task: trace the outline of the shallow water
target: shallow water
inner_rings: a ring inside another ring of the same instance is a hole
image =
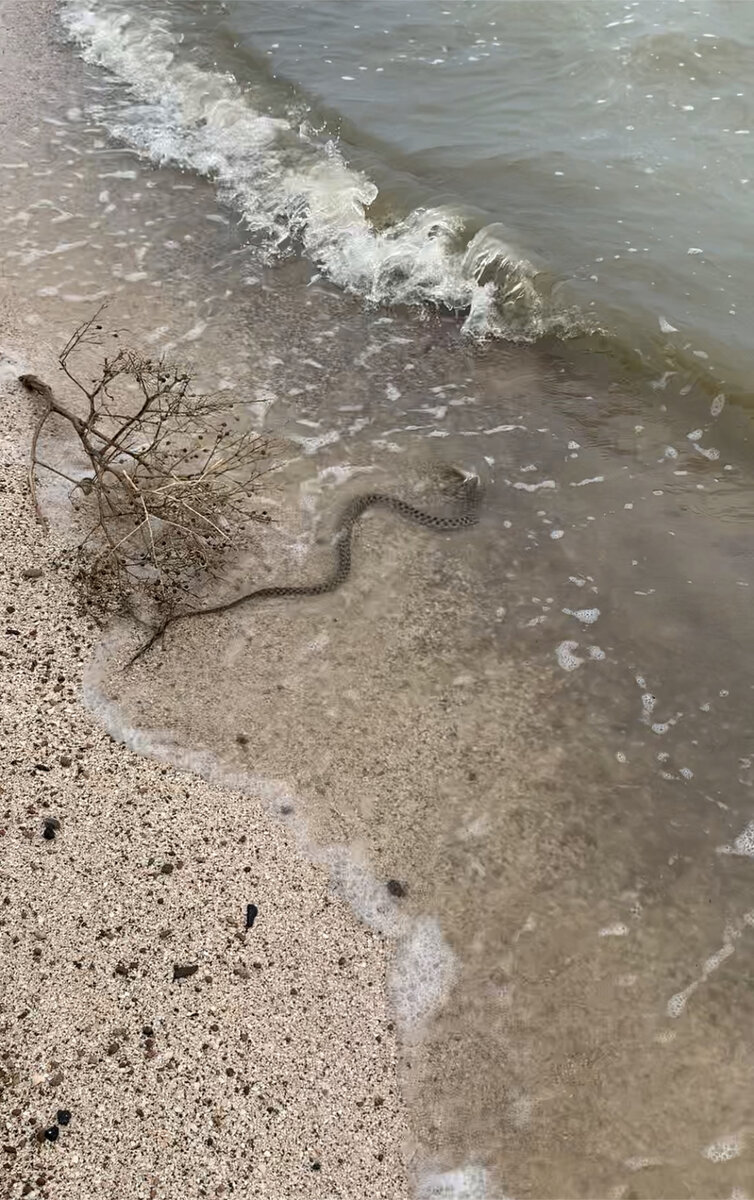
[[[174,160],[219,178],[242,218],[274,255],[300,247],[331,280],[380,302],[429,301],[463,311],[470,329],[528,338],[544,331],[605,330],[611,351],[651,377],[677,371],[679,385],[700,380],[712,391],[750,399],[750,196],[754,167],[750,79],[754,58],[754,9],[724,0],[702,3],[518,3],[507,0],[424,0],[419,4],[350,2],[201,4],[193,0],[91,4],[66,0],[64,18],[91,61],[105,64],[134,88],[130,103],[120,93],[108,119],[126,136],[159,160]]]
[[[322,171],[319,138],[302,152],[291,126],[260,142],[259,117],[238,126],[233,79],[173,75],[176,64],[216,72],[207,37],[210,6],[176,4],[151,13],[153,22],[191,15],[177,59],[164,60],[160,96],[135,96],[109,75],[72,57],[36,99],[43,111],[10,136],[0,188],[3,270],[40,330],[62,339],[103,293],[113,295],[112,318],[134,341],[195,361],[199,384],[238,388],[253,419],[283,440],[285,462],[268,495],[277,523],[230,575],[227,588],[324,576],[334,513],[352,492],[377,486],[431,502],[422,485],[446,462],[479,472],[486,490],[481,524],[469,533],[440,536],[373,513],[358,527],[352,576],[339,592],[304,603],[277,603],[179,629],[130,676],[109,683],[111,728],[154,749],[170,739],[176,759],[264,783],[271,805],[332,863],[334,884],[397,943],[391,986],[406,1045],[402,1073],[416,1113],[418,1190],[427,1196],[743,1197],[753,1175],[749,1083],[753,933],[751,897],[752,492],[747,411],[721,400],[687,363],[678,377],[640,370],[610,342],[470,340],[459,319],[410,306],[368,307],[311,247],[376,253],[391,269],[367,276],[410,301],[453,284],[480,315],[492,311],[463,265],[429,243],[418,257],[415,225],[381,242],[356,204],[343,227],[343,194]],[[253,56],[227,33],[244,16],[246,35],[278,41],[281,6],[227,7],[213,31],[245,87]],[[620,9],[635,22],[604,34],[597,6],[567,6],[570,53],[635,33],[647,10]],[[395,141],[436,151],[437,97],[429,89],[422,120],[401,122]],[[93,10],[97,60],[125,54],[110,3]],[[468,38],[456,7],[422,5],[424,36]],[[357,165],[372,178],[390,121],[362,130]],[[287,87],[266,69],[254,82],[256,110],[291,103]],[[389,196],[412,212],[430,193],[383,167]],[[326,239],[301,200],[301,153],[305,153],[309,201],[331,197]],[[557,25],[539,22],[529,50],[546,76]],[[541,122],[507,107],[495,92],[496,111],[539,147]],[[549,244],[575,245],[577,220],[549,209]],[[306,25],[315,6],[285,5],[287,34]],[[531,26],[530,10],[511,4],[508,37]],[[592,209],[583,210],[582,243],[602,237]],[[548,268],[574,299],[565,257]],[[526,322],[548,316],[524,287]],[[296,84],[314,94],[320,75],[310,64]],[[350,187],[335,148],[324,158]],[[700,37],[707,10],[683,28]],[[400,900],[384,888],[390,878],[406,885]],[[191,120],[181,127],[179,104],[191,100]],[[322,24],[343,9],[317,5]],[[467,6],[476,18],[502,6]],[[288,258],[269,257],[276,236]],[[244,192],[231,187],[240,160]],[[257,213],[255,233],[237,218]],[[344,138],[357,119],[344,111]],[[223,120],[234,136],[217,141]]]

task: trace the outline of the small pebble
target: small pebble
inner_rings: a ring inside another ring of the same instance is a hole
[[[55,839],[56,833],[60,828],[60,823],[54,818],[46,818],[43,823],[43,831],[42,835],[44,839],[49,841]]]
[[[401,898],[406,895],[406,885],[395,879],[390,879],[386,885],[388,893],[394,897]]]
[[[71,1118],[71,1114],[70,1110],[60,1109],[57,1112],[56,1117],[58,1125],[63,1126],[67,1126],[70,1122]]]
[[[194,975],[198,970],[198,964],[184,965],[174,964],[173,971],[173,981],[188,978]]]
[[[60,1130],[57,1125],[53,1125],[45,1130],[44,1137],[47,1141],[54,1142],[58,1140]]]
[[[22,571],[22,578],[28,580],[39,579],[43,574],[43,569],[36,567],[31,567]]]
[[[251,903],[246,906],[246,928],[247,930],[252,928],[258,914],[258,908],[255,904]]]

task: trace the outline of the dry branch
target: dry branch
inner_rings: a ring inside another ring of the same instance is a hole
[[[239,408],[224,397],[194,394],[189,372],[163,358],[154,359],[122,346],[112,355],[103,353],[107,337],[100,322],[101,310],[74,332],[59,355],[60,368],[82,398],[79,410],[57,398],[50,386],[34,375],[21,375],[20,382],[41,401],[30,450],[30,488],[37,518],[44,523],[37,496],[37,472],[48,471],[67,480],[83,497],[92,522],[80,545],[80,573],[89,585],[90,596],[108,608],[119,607],[147,620],[161,631],[175,615],[192,611],[192,597],[208,576],[217,575],[229,548],[237,544],[251,521],[267,521],[267,514],[256,501],[260,478],[270,470],[270,443],[244,426]],[[39,458],[40,436],[53,415],[69,424],[87,461],[87,471],[76,479]],[[97,352],[99,363],[93,379],[87,379],[80,352]]]

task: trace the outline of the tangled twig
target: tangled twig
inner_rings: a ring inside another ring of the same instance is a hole
[[[30,452],[29,485],[37,519],[46,525],[38,500],[37,475],[41,469],[64,479],[87,499],[93,521],[80,547],[84,572],[90,583],[103,578],[115,583],[115,596],[131,612],[148,600],[155,632],[150,644],[160,636],[175,613],[191,611],[190,602],[203,577],[216,575],[229,547],[236,544],[250,521],[267,521],[267,513],[255,504],[260,478],[270,470],[269,442],[245,427],[237,406],[222,397],[194,394],[189,372],[163,358],[153,359],[125,347],[100,358],[95,377],[87,381],[78,356],[84,348],[101,352],[105,341],[100,310],[74,332],[59,355],[60,368],[84,400],[78,411],[58,398],[49,385],[35,375],[20,375],[20,381],[43,405],[34,427]],[[88,466],[77,478],[40,458],[40,439],[51,417],[61,418],[74,433]]]

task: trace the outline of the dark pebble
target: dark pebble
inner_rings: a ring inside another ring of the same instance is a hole
[[[311,1164],[311,1170],[317,1172],[321,1170],[321,1166],[320,1162],[316,1161]]]
[[[188,978],[197,973],[199,968],[198,965],[184,965],[174,964],[173,971],[173,981]]]
[[[246,906],[246,928],[247,930],[252,928],[258,915],[258,908],[255,904],[251,903]]]
[[[55,818],[44,819],[43,826],[43,831],[42,835],[44,839],[49,841],[55,839],[57,830],[58,831],[60,827],[59,823]]]
[[[47,1141],[56,1142],[58,1139],[60,1131],[57,1125],[53,1125],[44,1131],[44,1137]]]
[[[71,1112],[68,1110],[61,1109],[57,1111],[56,1117],[58,1125],[63,1126],[67,1126],[71,1120]]]
[[[386,887],[389,894],[400,899],[405,896],[407,890],[406,885],[395,879],[391,879],[387,883]]]

